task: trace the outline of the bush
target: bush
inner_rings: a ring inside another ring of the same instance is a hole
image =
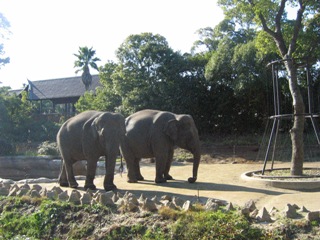
[[[51,143],[48,141],[44,141],[46,142],[42,142],[38,147],[38,155],[45,155],[54,156],[58,156],[60,155],[58,147],[56,142],[51,142]]]
[[[15,147],[9,142],[3,139],[0,139],[0,156],[3,155],[13,155],[15,152]]]

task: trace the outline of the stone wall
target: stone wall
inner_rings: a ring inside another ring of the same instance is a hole
[[[61,164],[61,159],[53,159],[49,157],[19,156],[6,156],[4,157],[0,157],[0,178],[6,179],[19,180],[33,178],[39,178],[43,177],[56,179],[59,176]],[[85,162],[81,161],[74,164],[74,171],[75,175],[86,175],[86,168]]]

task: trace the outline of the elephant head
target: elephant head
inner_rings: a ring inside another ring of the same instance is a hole
[[[94,140],[98,141],[102,147],[106,149],[110,145],[110,141],[115,141],[118,146],[118,142],[122,140],[125,135],[125,123],[124,118],[122,115],[115,113],[111,113],[107,112],[100,115],[93,120],[90,127]]]
[[[176,119],[169,120],[165,127],[165,132],[178,147],[185,149],[189,151],[193,154],[193,176],[188,179],[188,183],[194,183],[197,178],[198,169],[200,161],[200,144],[198,132],[193,119],[190,115],[181,114],[183,115],[176,115]]]
[[[96,159],[100,156],[105,156],[105,166],[106,172],[104,182],[104,186],[105,190],[112,190],[116,188],[113,183],[116,158],[119,153],[119,147],[125,135],[125,122],[124,118],[121,114],[106,112],[107,113],[102,113],[86,123],[85,128],[83,135],[83,143],[82,141],[85,156],[90,159],[92,155]],[[92,173],[90,177],[94,177],[94,172],[97,166],[92,165],[91,169],[88,170]],[[92,186],[88,183],[85,187],[89,188]],[[88,163],[88,168],[90,166]]]

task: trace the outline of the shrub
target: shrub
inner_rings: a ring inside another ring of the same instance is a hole
[[[0,139],[0,156],[3,155],[11,155],[15,153],[15,148],[10,142],[3,139]]]
[[[42,142],[38,147],[38,155],[44,155],[55,156],[59,156],[60,154],[58,149],[57,144],[56,142],[51,142],[51,143],[48,141],[44,141],[46,142]]]

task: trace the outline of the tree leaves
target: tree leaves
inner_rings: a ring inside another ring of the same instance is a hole
[[[75,73],[78,73],[79,71],[83,71],[82,76],[82,81],[85,86],[86,90],[88,90],[92,82],[92,77],[90,73],[89,66],[93,68],[94,69],[99,70],[97,65],[96,62],[101,60],[97,57],[93,58],[96,52],[96,51],[92,49],[92,46],[90,49],[87,47],[79,47],[78,54],[73,54],[78,58],[74,63],[74,68],[80,68],[76,70]]]

